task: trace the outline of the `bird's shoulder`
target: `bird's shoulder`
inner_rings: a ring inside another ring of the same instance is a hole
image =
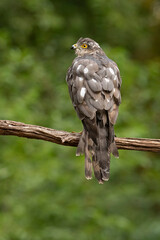
[[[94,67],[98,68],[97,70],[102,68],[102,67],[106,68],[110,67],[114,69],[115,69],[116,73],[118,71],[119,73],[119,69],[116,63],[105,55],[105,54],[87,54],[79,57],[77,57],[73,60],[72,64],[69,69],[71,71],[76,69],[81,65],[85,67],[88,67],[89,64],[90,66],[89,67]]]
[[[120,88],[122,80],[121,79],[119,69],[117,65],[113,60],[109,59],[106,55],[101,55],[97,54],[95,55],[85,55],[80,57],[76,57],[73,62],[71,66],[68,70],[67,76],[68,80],[72,80],[78,76],[78,77],[82,77],[86,79],[87,80],[89,80],[93,78],[97,81],[100,81],[102,84],[103,79],[105,78],[109,79],[115,83],[116,85],[116,87]]]

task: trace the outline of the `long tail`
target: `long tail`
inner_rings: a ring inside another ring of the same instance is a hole
[[[109,144],[110,146],[109,135],[109,128],[107,116],[108,115],[104,114],[104,111],[100,111],[102,112],[97,112],[96,120],[97,122],[98,131],[97,144],[95,150],[95,160],[98,162],[100,170],[101,176],[101,180],[107,181],[109,180],[110,168],[110,151]]]
[[[85,175],[87,179],[91,179],[92,177],[92,165],[93,167],[95,176],[99,182],[99,183],[103,183],[103,181],[107,181],[109,180],[110,170],[110,156],[111,152],[115,157],[119,157],[118,152],[114,139],[114,130],[113,125],[109,122],[108,113],[105,111],[100,111],[96,113],[96,118],[92,120],[88,119],[83,120],[84,129],[81,136],[77,149],[77,156],[81,154],[85,154]]]

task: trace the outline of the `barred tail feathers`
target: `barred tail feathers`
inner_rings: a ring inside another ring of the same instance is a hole
[[[80,156],[81,154],[85,154],[85,176],[87,180],[88,178],[88,180],[92,178],[92,163],[91,159],[92,157],[91,153],[93,141],[88,137],[88,131],[87,131],[84,129],[80,138],[77,149],[76,156]]]
[[[98,112],[96,117],[97,119],[98,135],[97,140],[96,153],[95,151],[97,161],[99,164],[101,175],[102,180],[107,181],[109,180],[110,170],[110,150],[109,145],[110,147],[109,134],[109,124],[107,116],[106,111],[100,111]]]
[[[103,183],[103,181],[107,181],[109,180],[110,170],[110,156],[111,152],[115,157],[119,157],[118,152],[114,139],[114,130],[113,126],[109,121],[108,115],[106,111],[102,111],[97,113],[96,118],[95,120],[85,119],[82,121],[84,126],[84,129],[80,138],[78,146],[76,155],[78,156],[81,154],[85,154],[85,175],[87,179],[91,179],[92,177],[92,167],[93,165],[94,174],[97,179],[99,183]]]

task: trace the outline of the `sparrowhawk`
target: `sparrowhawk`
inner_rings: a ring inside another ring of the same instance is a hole
[[[79,141],[76,155],[85,154],[85,175],[87,179],[92,179],[92,165],[94,170],[94,174],[98,181],[102,183],[109,180],[110,168],[110,158],[111,152],[115,157],[119,156],[114,137],[114,125],[116,122],[118,114],[118,109],[121,102],[121,98],[120,89],[122,80],[121,79],[119,70],[116,63],[107,57],[102,49],[97,42],[89,38],[80,38],[76,44],[72,45],[72,49],[74,49],[77,56],[68,70],[66,78],[69,90],[69,93],[74,107],[82,123],[84,128]]]

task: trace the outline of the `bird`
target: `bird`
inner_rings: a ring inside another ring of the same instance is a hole
[[[79,118],[82,122],[83,126],[83,130],[81,135],[79,141],[76,153],[76,156],[85,155],[85,176],[88,180],[92,178],[92,169],[94,170],[94,174],[100,185],[109,180],[110,172],[110,160],[111,152],[117,159],[119,156],[118,150],[115,141],[114,126],[118,116],[119,106],[121,102],[121,95],[120,90],[122,82],[119,69],[115,62],[107,57],[105,53],[97,42],[90,38],[81,38],[76,42],[78,43],[72,45],[71,49],[75,50],[76,57],[73,61],[67,72],[66,77],[70,98]]]

